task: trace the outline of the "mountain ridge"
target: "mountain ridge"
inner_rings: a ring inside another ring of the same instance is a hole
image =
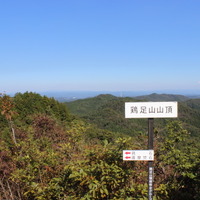
[[[151,93],[153,94],[147,95],[137,96],[134,98],[142,100],[155,101],[177,101],[181,102],[184,101],[189,100],[189,97],[187,97],[183,95],[168,94],[162,93],[164,94]]]
[[[71,113],[82,118],[88,122],[97,125],[98,128],[105,129],[116,132],[121,132],[125,134],[132,135],[138,134],[140,131],[145,132],[146,128],[146,119],[125,119],[124,113],[125,111],[125,102],[132,102],[145,101],[145,99],[134,98],[132,97],[116,97],[112,95],[99,95],[95,97],[91,98],[83,99],[70,102],[65,102],[65,104],[68,108]],[[200,99],[188,99],[183,96],[177,95],[157,95],[154,94],[149,96],[148,95],[145,97],[151,97],[146,99],[151,99],[151,101],[154,99],[161,101],[168,101],[166,100],[178,101],[179,112],[177,120],[181,121],[188,130],[193,135],[199,137],[200,129],[199,119],[200,117]],[[176,119],[155,119],[156,127],[162,129],[167,121]],[[162,99],[158,99],[159,96]]]

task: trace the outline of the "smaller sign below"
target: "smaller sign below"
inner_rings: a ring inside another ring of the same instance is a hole
[[[123,160],[130,161],[153,161],[154,159],[154,150],[123,150]]]

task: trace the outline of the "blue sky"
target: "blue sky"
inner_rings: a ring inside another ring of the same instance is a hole
[[[200,92],[200,0],[90,0],[0,0],[0,69],[1,73],[0,84],[0,92],[19,92],[32,91],[36,92],[49,91],[119,91],[189,91]]]

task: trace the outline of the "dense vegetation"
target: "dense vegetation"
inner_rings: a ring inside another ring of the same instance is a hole
[[[90,99],[79,101],[67,106],[56,101],[52,98],[43,97],[38,94],[27,92],[23,94],[19,93],[12,98],[2,93],[0,97],[0,199],[13,200],[44,200],[48,199],[57,200],[84,200],[88,199],[130,200],[147,199],[147,162],[126,162],[122,160],[122,149],[146,149],[147,144],[146,121],[124,120],[124,101],[131,101],[131,98],[120,99],[110,95],[103,95]],[[155,179],[154,183],[156,200],[200,200],[200,159],[198,133],[190,135],[186,128],[199,131],[198,119],[199,115],[199,100],[192,100],[181,104],[181,120],[156,121],[155,134]],[[67,107],[76,110],[81,115],[75,116],[70,113]]]

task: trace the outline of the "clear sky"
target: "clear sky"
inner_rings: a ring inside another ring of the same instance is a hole
[[[0,92],[20,92],[31,91],[35,92],[76,90],[87,91],[112,91],[183,90],[200,91],[200,0],[194,0],[0,0]]]

